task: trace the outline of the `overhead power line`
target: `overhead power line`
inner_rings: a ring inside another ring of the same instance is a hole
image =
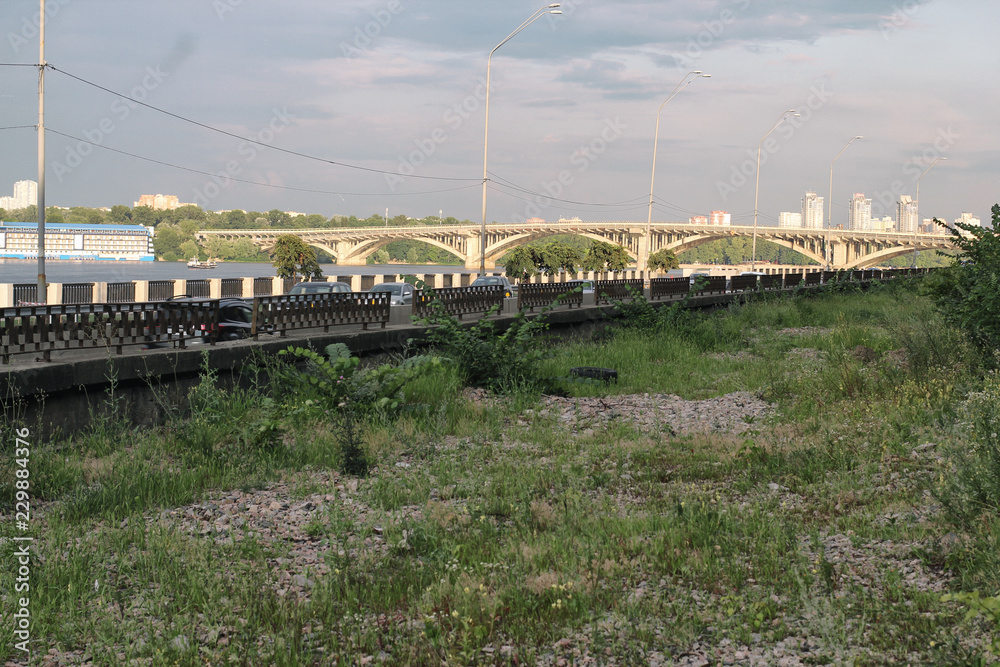
[[[479,187],[478,183],[438,190],[401,193],[387,193],[383,192],[371,193],[356,193],[332,191],[277,185],[264,182],[242,179],[231,176],[226,176],[227,180],[252,185],[292,191],[321,194],[356,196],[408,196],[441,193]],[[207,176],[219,178],[217,174],[139,155],[100,144],[52,129],[51,127],[47,127],[45,132],[54,134],[112,152],[145,161],[180,170]]]
[[[403,178],[413,178],[429,180],[460,181],[482,183],[482,179],[476,178],[461,178],[408,174],[360,166],[333,160],[265,143],[224,130],[180,115],[141,101],[50,65],[48,66],[53,70],[80,82],[116,96],[129,100],[136,104],[190,124],[227,136],[259,146],[288,154],[316,161],[341,167]]]

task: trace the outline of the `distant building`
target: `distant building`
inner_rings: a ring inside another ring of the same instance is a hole
[[[725,211],[711,211],[709,217],[709,225],[731,226],[731,214]]]
[[[700,215],[696,215],[689,218],[689,224],[698,225],[705,225],[709,224],[709,220],[708,216]]]
[[[50,259],[91,260],[126,260],[153,261],[153,228],[139,225],[93,225],[59,223],[45,225],[45,256]],[[0,257],[25,259],[38,258],[38,223],[0,222]]]
[[[10,211],[26,208],[37,204],[37,182],[30,180],[22,180],[13,184],[13,197],[0,197],[0,208]]]
[[[808,229],[823,229],[823,214],[824,198],[819,196],[814,191],[807,191],[802,199],[801,222],[801,227]]]
[[[916,228],[918,218],[917,205],[909,195],[900,195],[899,203],[897,201],[896,226],[896,231],[902,233],[913,233]]]
[[[849,224],[848,229],[855,231],[871,231],[871,211],[872,199],[866,199],[864,193],[855,193],[850,202],[849,213]]]
[[[872,218],[870,231],[879,232],[890,232],[894,230],[895,226],[895,222],[891,216],[885,216],[881,218]]]
[[[563,223],[578,223],[583,221],[579,217],[567,218],[560,217],[558,222]]]
[[[978,217],[968,212],[963,212],[960,217],[955,220],[955,223],[960,223],[976,227],[982,227],[981,219]],[[972,236],[971,232],[964,230],[960,230],[960,234],[964,236]]]
[[[801,213],[793,212],[781,212],[779,215],[779,227],[784,228],[803,228],[803,216]]]
[[[530,218],[526,220],[526,223],[531,224],[541,224],[545,223],[545,220],[541,218],[535,217],[534,218]]]
[[[192,206],[196,204],[184,203],[180,203],[178,197],[173,195],[164,195],[160,194],[152,195],[145,194],[140,196],[139,201],[133,203],[135,207],[144,206],[150,207],[154,210],[174,210],[183,206]]]

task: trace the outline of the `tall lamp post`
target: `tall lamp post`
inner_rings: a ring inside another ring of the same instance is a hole
[[[482,212],[480,265],[479,276],[485,276],[485,265],[487,206],[487,186],[488,182],[487,167],[488,145],[489,109],[491,70],[491,62],[493,54],[503,45],[531,24],[546,14],[561,14],[560,3],[551,3],[536,11],[536,12],[492,49],[488,58],[486,84],[485,109],[484,150],[482,189]]]
[[[47,304],[47,282],[45,264],[45,179],[46,172],[45,159],[44,91],[45,87],[45,69],[47,65],[45,58],[45,17],[46,11],[45,0],[40,0],[41,8],[40,12],[39,43],[40,47],[38,90],[39,99],[38,104],[38,182],[36,190],[38,266],[36,302]]]
[[[920,181],[931,169],[937,162],[949,159],[946,157],[939,157],[934,160],[931,163],[918,178],[916,184],[916,218],[914,222],[913,238],[914,242],[913,268],[916,268],[917,258],[918,253],[916,240],[917,230],[921,222],[919,211],[920,201]]]
[[[651,222],[654,193],[654,188],[659,124],[660,120],[660,114],[665,106],[684,88],[698,78],[711,78],[710,74],[704,74],[700,70],[687,73],[660,106],[657,112],[654,134],[654,142],[650,189],[646,230],[646,246],[641,268],[649,272],[648,263],[652,241],[651,240]]]
[[[859,135],[852,138],[847,143],[832,161],[830,169],[830,185],[828,205],[828,222],[827,227],[826,250],[827,270],[832,270],[832,249],[831,245],[832,225],[833,193],[833,171],[834,165],[837,160],[853,142],[864,137]]]
[[[763,136],[758,144],[756,172],[755,197],[752,250],[751,265],[751,271],[755,271],[758,216],[760,155],[763,142],[783,121],[792,116],[800,116],[795,109],[791,109],[782,113],[780,117]]]

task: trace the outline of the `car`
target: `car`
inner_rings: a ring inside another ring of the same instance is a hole
[[[512,297],[516,292],[516,286],[512,285],[506,276],[482,276],[473,281],[469,287],[490,286],[502,286],[505,290],[505,297]]]
[[[766,273],[757,271],[744,271],[746,272],[742,272],[738,275],[743,276],[763,276],[767,275]]]
[[[201,335],[187,341],[209,343],[215,341],[228,341],[249,338],[252,334],[252,324],[253,310],[248,300],[237,298],[223,298],[218,300],[219,306],[219,317],[217,322],[204,323],[200,325]],[[182,295],[172,297],[159,304],[159,310],[164,311],[172,310],[184,313],[181,319],[191,320],[193,309],[198,306],[210,303],[214,300]],[[146,350],[175,346],[176,340],[170,327],[162,334],[167,336],[167,340],[154,340],[154,336],[147,334],[147,343],[143,346]]]
[[[702,272],[696,272],[689,275],[690,285],[694,285],[698,278],[709,278],[710,274]]]
[[[594,280],[578,279],[566,281],[565,285],[575,288],[581,286],[583,294],[594,294]]]
[[[414,291],[413,285],[403,282],[387,282],[376,285],[367,291],[370,293],[387,292],[390,294],[390,306],[410,305],[413,303]]]
[[[293,286],[287,293],[288,295],[307,294],[334,293],[348,293],[352,292],[350,284],[343,282],[300,282]]]

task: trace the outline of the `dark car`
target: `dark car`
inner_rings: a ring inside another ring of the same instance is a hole
[[[484,276],[478,278],[471,283],[469,287],[488,286],[502,286],[505,290],[505,297],[512,297],[515,293],[516,287],[512,285],[506,277],[500,276]]]
[[[350,293],[352,290],[350,284],[343,282],[300,282],[293,286],[287,293],[288,295],[305,294],[338,293]]]
[[[162,348],[175,346],[181,336],[185,336],[185,342],[198,342],[205,343],[243,339],[252,336],[252,307],[247,300],[236,298],[224,298],[218,300],[218,319],[214,321],[205,314],[215,312],[207,309],[214,300],[187,296],[175,296],[159,304],[159,309],[165,321],[170,321],[159,332],[161,340],[156,340],[154,333],[147,333],[146,349]],[[175,332],[174,323],[181,324],[180,331]]]

